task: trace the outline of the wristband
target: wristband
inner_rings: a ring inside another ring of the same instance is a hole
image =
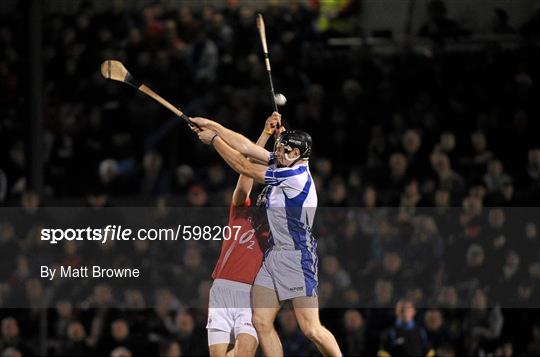
[[[268,136],[272,136],[273,134],[273,132],[269,130],[266,130],[265,128],[264,133],[268,135]]]
[[[210,145],[212,145],[215,138],[219,136],[216,132],[215,134],[212,138],[210,142]]]

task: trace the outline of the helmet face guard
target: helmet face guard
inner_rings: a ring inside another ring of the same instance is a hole
[[[306,160],[310,158],[312,147],[312,140],[310,135],[302,131],[294,130],[289,130],[282,133],[280,137],[276,141],[274,147],[274,153],[276,153],[279,146],[283,146],[285,154],[286,155],[293,151],[295,148],[299,149],[300,153],[299,157],[291,160],[294,160],[293,164],[302,159]]]

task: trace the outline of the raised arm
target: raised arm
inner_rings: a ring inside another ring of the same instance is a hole
[[[249,196],[253,185],[253,179],[249,177],[244,175],[240,175],[235,188],[232,199],[232,206],[243,206],[246,200]],[[262,148],[264,148],[270,137],[275,129],[275,120],[271,115],[266,121],[265,126],[258,139],[256,145]]]
[[[213,145],[216,150],[219,154],[232,169],[241,175],[247,176],[248,177],[259,183],[264,183],[265,174],[268,167],[251,162],[241,153],[230,146],[223,140],[220,137],[217,133],[207,129],[198,132],[199,139],[203,142],[207,144]]]
[[[268,162],[270,157],[269,151],[257,145],[244,136],[229,129],[216,122],[202,118],[189,118],[201,128],[210,130],[218,134],[222,140],[228,144],[233,149],[244,155],[261,162]],[[271,117],[281,118],[279,113],[274,112]]]

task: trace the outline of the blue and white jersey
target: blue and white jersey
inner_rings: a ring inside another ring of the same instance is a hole
[[[265,184],[269,186],[266,195],[266,208],[271,235],[270,242],[272,249],[281,250],[300,250],[304,253],[315,254],[316,250],[316,243],[311,231],[317,206],[317,195],[315,186],[307,163],[302,163],[291,167],[277,168],[271,165],[267,170],[265,176]]]

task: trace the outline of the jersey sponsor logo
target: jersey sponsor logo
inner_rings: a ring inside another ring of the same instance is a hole
[[[239,241],[239,244],[248,244],[246,248],[252,250],[255,243],[255,241],[253,238],[255,234],[255,230],[253,227],[252,229],[243,233],[240,237],[238,241]]]

